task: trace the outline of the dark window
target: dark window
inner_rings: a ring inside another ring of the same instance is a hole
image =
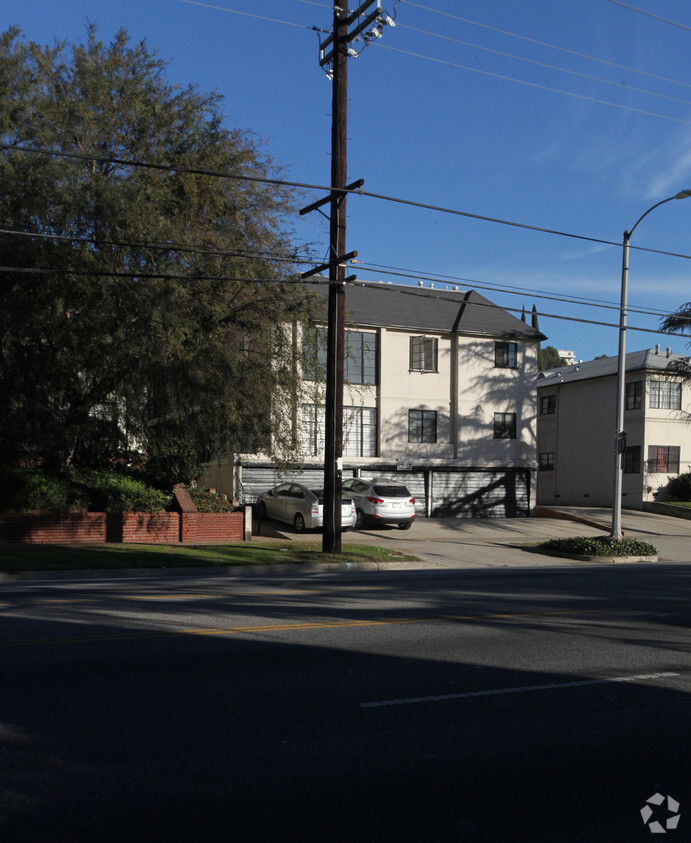
[[[681,383],[677,381],[650,381],[650,408],[665,409],[681,409]]]
[[[630,446],[626,448],[624,456],[624,474],[639,474],[641,471],[641,446]]]
[[[419,410],[409,410],[408,438],[408,442],[413,443],[436,443],[437,439],[437,415],[436,411]]]
[[[508,368],[513,368],[517,367],[517,344],[512,342],[495,342],[495,367]]]
[[[302,342],[303,360],[303,375],[306,380],[324,381],[326,377],[327,343],[327,328],[317,327],[303,328]]]
[[[651,473],[679,473],[680,459],[680,446],[649,446],[648,451],[648,456],[647,471]]]
[[[643,393],[643,385],[642,381],[631,382],[626,384],[626,402],[625,404],[626,410],[639,409],[642,407]]]
[[[516,438],[516,413],[494,413],[494,438]]]
[[[347,331],[345,337],[346,353],[344,378],[347,382],[355,384],[376,384],[377,348],[377,334],[373,332]]]
[[[554,452],[547,452],[539,454],[539,471],[553,471],[555,462],[555,456]]]
[[[556,414],[557,401],[557,397],[556,393],[551,395],[541,397],[540,411],[541,415]]]
[[[410,360],[409,367],[411,371],[430,372],[437,372],[438,368],[438,338],[420,336],[410,337]]]

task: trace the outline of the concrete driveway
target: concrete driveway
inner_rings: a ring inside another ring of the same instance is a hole
[[[565,507],[552,511],[554,517],[541,517],[509,519],[471,519],[457,518],[417,519],[409,531],[387,526],[343,533],[343,543],[372,544],[393,547],[417,556],[423,561],[442,567],[475,568],[580,564],[573,560],[548,556],[520,546],[553,538],[607,535],[611,524],[611,509]],[[648,541],[658,549],[660,562],[691,562],[691,521],[652,513],[624,510],[622,514],[622,527],[627,536]],[[296,534],[291,528],[268,520],[260,526],[260,535],[254,535],[255,542],[272,538],[321,542],[321,533]]]

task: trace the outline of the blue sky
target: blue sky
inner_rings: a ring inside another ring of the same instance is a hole
[[[468,213],[621,244],[622,236],[651,205],[691,185],[691,7],[686,0],[578,0],[423,0],[381,0],[398,23],[349,62],[348,179],[364,178],[366,191]],[[317,0],[221,0],[197,4],[180,0],[27,0],[0,11],[3,27],[18,24],[27,38],[42,43],[83,40],[87,19],[97,24],[102,41],[124,26],[135,40],[145,39],[169,64],[169,81],[223,94],[229,124],[254,132],[292,181],[321,185],[329,184],[331,84],[319,66],[317,27],[329,30],[333,7]],[[347,249],[359,251],[359,280],[418,284],[417,280],[382,274],[381,267],[434,279],[435,286],[473,287],[500,306],[530,310],[535,303],[548,344],[573,351],[582,360],[617,352],[617,328],[574,321],[617,323],[621,275],[621,247],[567,237],[363,197],[348,199]],[[629,313],[629,326],[657,330],[660,312],[670,312],[691,298],[690,259],[631,249],[629,307],[654,313]],[[691,256],[691,200],[667,203],[650,214],[635,231],[631,245]],[[318,213],[294,220],[296,240],[314,244],[314,254],[325,257],[329,225]],[[629,351],[659,345],[687,353],[686,339],[629,330]]]

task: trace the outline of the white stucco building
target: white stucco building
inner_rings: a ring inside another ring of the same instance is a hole
[[[537,374],[537,349],[543,335],[474,291],[363,283],[346,286],[347,315],[344,402],[343,477],[393,475],[406,483],[414,494],[419,515],[527,516],[535,503],[536,453],[535,379]],[[304,465],[288,476],[315,485],[323,483],[323,445],[325,424],[323,385],[319,379],[326,329],[318,338],[315,363],[302,377],[314,384],[314,400],[301,404],[298,415]],[[232,465],[236,495],[248,501],[282,477],[270,462],[260,455],[236,454],[209,466],[206,479],[221,489]],[[317,287],[317,294],[326,302],[328,286]]]
[[[543,505],[612,506],[616,420],[617,357],[606,357],[545,372],[538,377],[538,412],[537,445],[539,461],[537,503]],[[626,357],[626,394],[624,427],[627,434],[621,504],[626,508],[641,509],[644,501],[663,500],[665,487],[671,477],[688,470],[691,458],[691,386],[668,368],[676,361],[689,359],[658,348],[628,353]]]

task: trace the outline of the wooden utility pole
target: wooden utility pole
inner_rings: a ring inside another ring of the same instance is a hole
[[[345,345],[345,282],[354,279],[345,277],[346,261],[356,256],[358,252],[346,253],[346,193],[363,186],[363,179],[347,185],[347,105],[348,101],[347,64],[349,55],[357,57],[358,53],[348,45],[360,36],[366,45],[370,39],[381,37],[381,30],[387,24],[395,26],[393,19],[381,9],[381,0],[364,0],[356,11],[349,14],[347,8],[334,6],[333,32],[320,46],[320,66],[331,66],[329,73],[332,79],[331,195],[303,209],[299,213],[305,214],[330,201],[330,238],[328,263],[303,274],[303,279],[328,268],[329,272],[326,379],[323,531],[322,549],[323,553],[341,553],[341,501],[343,426],[343,396]],[[374,5],[374,11],[366,13]]]
[[[329,288],[328,311],[326,394],[326,431],[324,477],[324,514],[322,550],[326,553],[341,552],[341,493],[342,471],[344,352],[345,288],[345,265],[337,258],[346,252],[346,193],[339,192],[347,183],[347,35],[346,10],[334,7],[334,44],[332,104],[332,141],[331,186],[333,192],[331,198]]]

